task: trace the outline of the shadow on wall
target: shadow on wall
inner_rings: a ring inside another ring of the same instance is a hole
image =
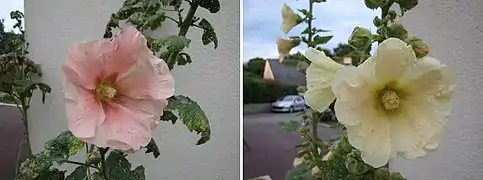
[[[15,169],[15,165],[21,141],[22,141],[24,132],[24,128],[23,123],[21,119],[21,114],[16,106],[10,105],[0,104],[0,141],[2,144],[0,147],[0,175],[1,179],[14,179]],[[27,146],[23,145],[23,146],[20,158],[22,162],[26,158]]]

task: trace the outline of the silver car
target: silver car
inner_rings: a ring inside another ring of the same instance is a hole
[[[305,110],[306,106],[305,100],[304,100],[303,96],[299,95],[287,95],[283,96],[276,101],[271,104],[272,108],[271,108],[273,112],[292,112]]]

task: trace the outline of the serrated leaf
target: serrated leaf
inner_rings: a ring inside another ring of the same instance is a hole
[[[87,167],[85,166],[78,166],[72,173],[65,178],[65,180],[86,180],[87,178]]]
[[[163,114],[160,118],[161,121],[171,121],[173,125],[174,123],[175,125],[177,118],[178,120],[178,117],[170,111],[165,110],[164,109]]]
[[[177,59],[178,65],[185,65],[193,62],[192,61],[192,60],[190,56],[186,53],[182,52],[183,53],[179,53],[177,57],[178,57]]]
[[[284,180],[307,180],[311,179],[311,169],[308,168],[310,168],[307,164],[303,164],[289,170],[286,174]]]
[[[203,45],[206,45],[212,42],[213,42],[214,46],[214,48],[215,50],[218,46],[218,41],[216,33],[213,31],[204,31],[204,33],[202,35],[202,39]]]
[[[309,34],[310,30],[310,28],[308,27],[304,29],[304,32],[303,30],[301,34]]]
[[[333,36],[320,36],[316,35],[314,38],[314,43],[317,45],[324,44],[331,40]]]
[[[131,170],[131,164],[125,157],[126,155],[118,151],[111,151],[106,159],[106,165],[108,168],[107,172],[108,170],[109,176],[108,174],[109,179],[122,180],[145,180],[144,167],[140,166],[133,170]]]
[[[168,99],[168,104],[165,109],[173,112],[177,112],[178,116],[188,129],[191,132],[195,131],[196,133],[201,135],[200,139],[198,140],[196,145],[200,145],[206,143],[210,139],[211,133],[209,121],[204,112],[199,105],[188,97],[180,95],[174,96]]]
[[[280,122],[278,123],[282,131],[287,132],[292,132],[297,131],[300,126],[300,123],[296,121],[292,120],[291,121],[285,122]]]
[[[199,6],[204,8],[208,10],[212,13],[217,13],[220,9],[220,4],[219,0],[201,0],[200,4],[199,5]]]
[[[152,137],[151,139],[147,146],[145,147],[146,149],[145,153],[153,153],[153,156],[156,158],[158,158],[160,154],[159,148],[158,147],[154,139]]]
[[[50,155],[50,158],[60,164],[61,164],[71,156],[75,155],[79,151],[85,146],[85,143],[79,140],[69,131],[64,131],[55,138],[45,143],[45,148],[46,152]]]
[[[189,45],[191,41],[184,36],[172,35],[167,35],[169,36],[165,36],[159,39],[159,43],[163,46],[166,46],[169,52],[170,51],[178,51],[178,52],[182,50],[186,47],[189,47]]]

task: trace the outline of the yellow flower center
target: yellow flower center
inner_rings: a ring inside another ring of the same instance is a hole
[[[381,103],[385,110],[388,111],[393,111],[399,108],[400,103],[400,99],[398,95],[395,91],[391,90],[388,90],[384,92],[381,98]]]
[[[101,82],[96,88],[96,93],[97,97],[101,100],[105,100],[106,101],[112,99],[116,96],[117,92],[117,91],[113,85],[103,82]]]

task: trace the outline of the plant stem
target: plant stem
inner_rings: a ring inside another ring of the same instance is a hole
[[[199,0],[193,0],[190,5],[190,8],[185,18],[181,23],[181,27],[178,34],[180,36],[186,36],[187,33],[191,24],[192,24],[193,18],[197,9],[199,5]]]
[[[309,30],[308,35],[308,41],[307,43],[308,47],[315,47],[312,42],[313,34],[312,28],[313,14],[313,1],[311,0],[309,0],[309,13],[307,22]]]
[[[85,143],[86,153],[86,162],[89,161],[89,147],[88,143]],[[91,180],[91,176],[90,167],[87,167],[87,179],[90,180]]]
[[[105,155],[109,149],[110,148],[98,148],[99,152],[100,152],[101,160],[101,166],[102,172],[106,180],[109,180],[108,170],[107,169],[105,159]]]
[[[73,164],[89,167],[94,168],[99,170],[99,168],[95,166],[86,164],[84,163],[73,161],[67,160],[62,162],[66,163]]]

